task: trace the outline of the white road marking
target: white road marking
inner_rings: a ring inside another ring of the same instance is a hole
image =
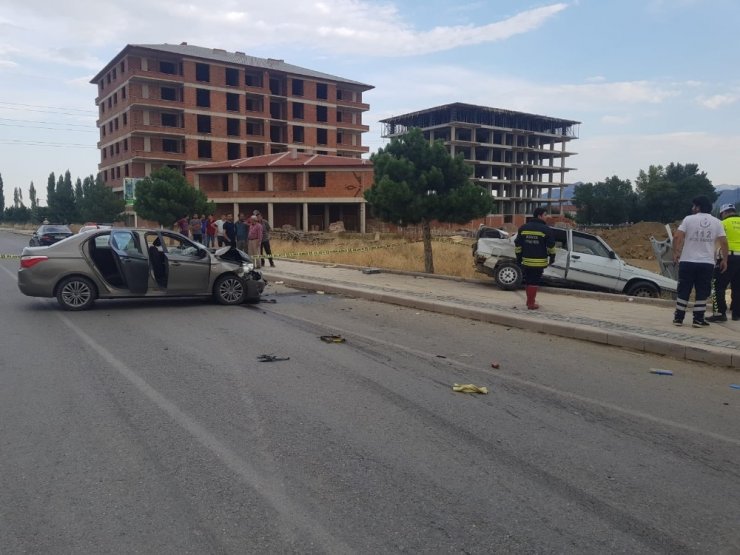
[[[156,406],[165,413],[176,423],[194,437],[198,442],[216,455],[230,470],[236,474],[250,487],[260,494],[286,521],[300,527],[318,540],[327,552],[344,553],[354,553],[352,548],[326,530],[322,525],[305,513],[303,509],[282,492],[280,487],[274,484],[270,477],[262,475],[251,465],[213,435],[204,427],[177,407],[178,406],[161,394],[140,376],[106,349],[72,323],[67,317],[59,313],[60,320],[86,344],[101,356],[104,360]]]

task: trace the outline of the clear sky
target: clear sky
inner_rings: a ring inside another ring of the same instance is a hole
[[[219,0],[127,0],[123,2],[80,0],[4,0],[0,5],[0,167],[7,206],[12,203],[13,188],[22,187],[26,206],[31,181],[43,200],[49,173],[70,170],[73,179],[97,173],[96,87],[88,81],[127,44],[180,43],[238,51],[257,56],[283,59],[289,63],[375,86],[365,97],[371,108],[364,118],[371,130],[363,137],[372,152],[384,145],[379,119],[453,102],[463,102],[581,121],[578,139],[568,148],[579,153],[568,162],[579,169],[569,174],[568,181],[597,181],[613,175],[632,180],[651,164],[697,163],[716,186],[740,183],[736,167],[740,153],[740,76],[736,68],[740,51],[740,0],[572,0],[557,2],[494,0]]]

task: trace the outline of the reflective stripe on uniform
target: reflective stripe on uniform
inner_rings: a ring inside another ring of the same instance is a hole
[[[522,258],[522,265],[532,267],[548,267],[548,258]]]

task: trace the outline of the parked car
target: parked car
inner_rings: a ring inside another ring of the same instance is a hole
[[[67,225],[57,224],[43,224],[33,233],[29,242],[29,246],[49,246],[74,234]]]
[[[555,262],[547,267],[543,274],[543,283],[583,289],[622,293],[637,297],[659,297],[664,293],[676,295],[677,283],[674,279],[640,268],[625,263],[603,239],[591,234],[570,229],[552,227],[556,243],[556,253]],[[473,254],[476,270],[492,277],[501,289],[511,290],[521,287],[523,280],[523,273],[516,261],[514,240],[515,236],[500,239],[487,237],[487,227],[481,226],[476,235],[476,242],[473,247]]]
[[[112,228],[76,234],[63,241],[47,247],[25,247],[22,251],[18,273],[18,287],[25,295],[37,297],[56,297],[61,307],[67,310],[81,310],[90,308],[97,299],[149,297],[211,296],[219,303],[229,305],[258,301],[266,285],[262,275],[255,270],[251,258],[244,252],[226,247],[213,252],[174,231],[148,229]]]

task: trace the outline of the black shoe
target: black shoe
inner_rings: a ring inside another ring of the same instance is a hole
[[[726,322],[728,317],[724,314],[717,314],[707,317],[706,316],[706,321],[711,322]]]
[[[673,325],[678,326],[682,326],[683,324],[683,320],[676,318],[674,318],[673,323]]]
[[[696,328],[707,327],[711,324],[705,320],[693,320],[692,325],[693,328]]]

